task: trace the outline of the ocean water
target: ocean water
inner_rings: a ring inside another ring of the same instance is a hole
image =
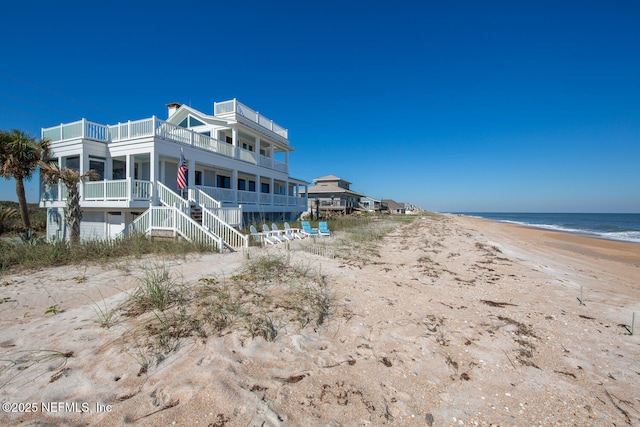
[[[512,223],[592,237],[636,243],[640,244],[640,214],[580,213],[489,213],[461,212],[457,214],[488,219],[496,221]]]

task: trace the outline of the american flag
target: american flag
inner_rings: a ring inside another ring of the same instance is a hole
[[[180,165],[178,169],[177,178],[177,185],[180,190],[182,190],[187,187],[188,181],[188,168],[187,163],[182,151],[181,152],[180,161]]]

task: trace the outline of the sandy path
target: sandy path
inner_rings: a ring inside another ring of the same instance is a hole
[[[140,268],[152,260],[132,261],[128,269],[88,267],[80,284],[76,268],[54,269],[34,273],[5,275],[1,295],[12,302],[0,305],[0,360],[16,360],[18,353],[28,349],[55,350],[60,353],[28,353],[32,363],[22,371],[10,366],[0,372],[0,400],[12,402],[72,402],[89,405],[89,411],[28,414],[0,414],[2,424],[39,425],[38,420],[75,425],[273,425],[615,425],[640,424],[640,332],[631,337],[622,325],[629,325],[634,309],[640,317],[640,246],[589,239],[468,218],[448,216],[437,219],[420,219],[396,228],[367,262],[326,258],[292,250],[290,260],[320,271],[336,294],[336,306],[327,324],[318,328],[283,325],[275,342],[247,338],[238,332],[204,340],[184,338],[178,350],[140,376],[139,355],[133,354],[123,338],[130,327],[125,320],[105,330],[96,323],[96,313],[86,295],[114,307],[136,283]],[[199,256],[196,260],[164,260],[185,282],[205,276],[228,276],[244,262],[241,254]],[[43,315],[53,298],[59,300],[64,313]],[[283,247],[252,251],[252,258],[267,252],[285,254]],[[98,412],[97,405],[111,405],[111,412]],[[582,286],[585,305],[577,301]]]

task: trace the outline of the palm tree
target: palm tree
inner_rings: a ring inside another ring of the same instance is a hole
[[[15,129],[9,132],[0,131],[0,176],[9,179],[14,178],[16,183],[16,190],[19,206],[20,215],[25,229],[30,229],[31,227],[24,185],[24,181],[29,181],[40,162],[48,157],[50,153],[50,144],[49,140],[44,138],[39,140],[27,133]]]
[[[10,221],[19,216],[17,210],[14,208],[0,208],[0,236],[5,230],[5,223]]]
[[[57,164],[40,162],[39,165],[44,179],[47,184],[56,184],[60,181],[66,186],[67,192],[65,215],[65,221],[70,233],[69,237],[72,244],[78,243],[80,239],[80,225],[82,218],[82,212],[80,208],[80,196],[78,184],[87,178],[94,180],[99,178],[98,173],[92,169],[82,174],[72,169],[66,168],[60,169]]]

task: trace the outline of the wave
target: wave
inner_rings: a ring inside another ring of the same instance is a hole
[[[588,237],[635,243],[640,244],[640,231],[636,224],[628,228],[625,225],[608,223],[578,223],[568,220],[573,218],[562,218],[567,225],[560,224],[556,223],[544,222],[540,215],[531,219],[534,221],[528,221],[527,215],[520,214],[518,219],[511,219],[496,217],[495,213],[484,215],[475,213],[465,214],[465,216],[492,220],[500,222],[560,232]]]
[[[634,231],[605,232],[586,229],[578,229],[550,224],[540,224],[522,223],[522,225],[554,231],[557,231],[582,236],[600,238],[608,240],[625,241],[625,242],[640,243],[640,232]]]

